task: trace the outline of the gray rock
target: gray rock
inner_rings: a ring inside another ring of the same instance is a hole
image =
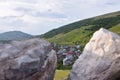
[[[73,67],[69,76],[68,80],[120,80],[120,37],[116,34],[108,31],[108,30],[101,28],[99,31],[95,32],[93,36],[89,42],[86,46],[83,52],[83,53],[75,63],[73,66]]]
[[[43,40],[39,39],[29,39],[31,40],[15,41],[14,41],[9,44],[0,44],[0,80],[53,80],[54,74],[56,68],[57,60],[56,53],[52,50],[51,45],[51,44]]]

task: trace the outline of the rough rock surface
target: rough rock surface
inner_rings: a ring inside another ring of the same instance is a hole
[[[99,31],[95,32],[93,36],[89,42],[86,46],[83,52],[83,53],[75,63],[73,66],[73,67],[69,76],[68,80],[120,80],[120,37],[116,34],[108,31],[108,30],[101,28]]]
[[[52,49],[50,43],[47,42],[43,40],[39,39],[29,39],[31,40],[18,41],[14,41],[8,44],[0,44],[0,80],[53,80],[54,74],[56,67],[57,59],[56,54]]]

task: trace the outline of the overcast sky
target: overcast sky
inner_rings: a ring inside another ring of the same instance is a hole
[[[120,0],[0,0],[0,33],[8,31],[12,31],[16,30],[21,31],[34,35],[42,34],[50,30],[67,24],[72,22],[87,18],[103,14],[111,12],[118,11],[120,10]]]

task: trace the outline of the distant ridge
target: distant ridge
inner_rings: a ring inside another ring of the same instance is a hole
[[[93,25],[94,27],[92,28],[97,28],[94,30],[97,30],[101,28],[102,27],[106,28],[110,28],[112,24],[113,25],[114,25],[118,23],[119,23],[118,20],[120,21],[119,18],[120,20],[119,16],[120,18],[120,11],[116,11],[118,12],[114,12],[106,14],[105,14],[98,16],[86,19],[74,22],[60,27],[47,32],[48,33],[43,34],[42,37],[47,38],[51,38],[59,34],[64,33],[62,34],[67,33],[75,29],[77,29],[84,26],[89,25]],[[111,23],[107,23],[110,22],[113,20],[114,20],[113,23],[114,24]],[[103,21],[105,22],[100,22]]]
[[[8,31],[10,32],[5,32],[0,34],[0,41],[4,41],[15,40],[20,40],[33,38],[33,36],[29,34],[19,31]]]

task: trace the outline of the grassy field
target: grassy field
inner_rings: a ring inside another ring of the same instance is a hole
[[[70,71],[71,70],[56,70],[55,76],[54,80],[63,80],[67,78]]]

